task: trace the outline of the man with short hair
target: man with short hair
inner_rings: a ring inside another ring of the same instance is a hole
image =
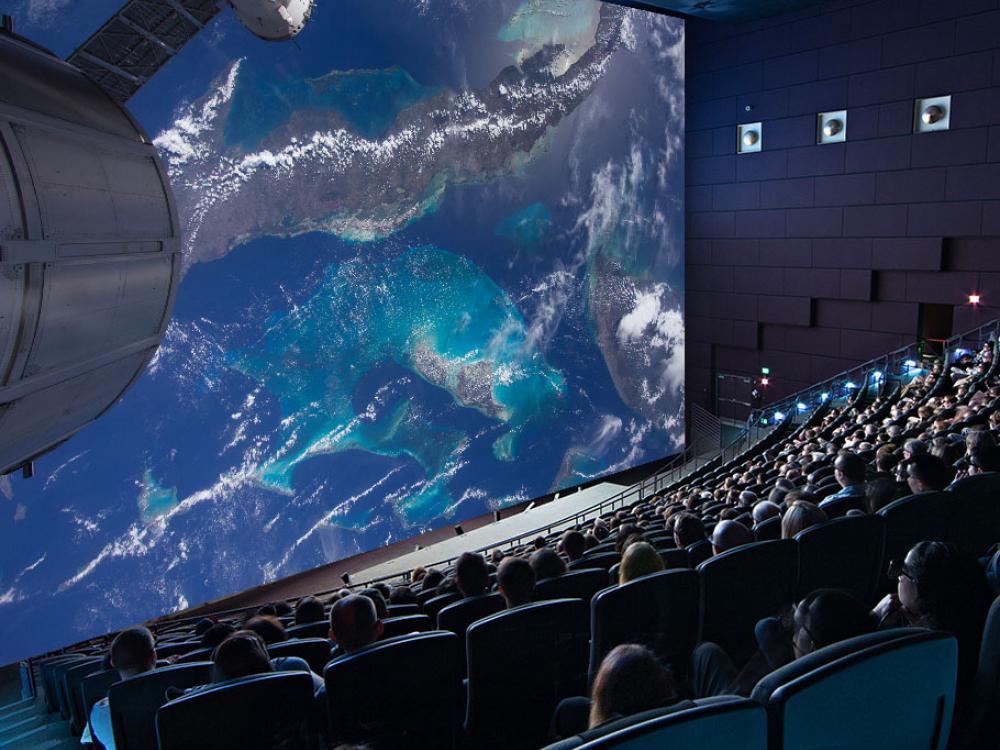
[[[780,515],[780,507],[768,500],[764,500],[754,504],[752,513],[753,521],[756,526],[773,517]]]
[[[113,640],[110,650],[111,666],[117,670],[123,681],[155,669],[156,663],[155,643],[152,633],[145,627],[134,627],[121,632]],[[108,697],[96,702],[92,708],[89,721],[81,737],[80,744],[94,744],[95,740],[99,741],[106,750],[115,750]]]
[[[929,492],[942,491],[952,480],[953,472],[943,460],[931,454],[922,454],[914,457],[907,466],[907,483],[912,493],[917,494]]]
[[[456,561],[455,572],[456,587],[464,598],[480,596],[486,593],[489,586],[489,570],[483,557],[479,553],[463,552]]]
[[[352,594],[339,600],[330,609],[330,638],[339,648],[341,653],[351,653],[374,643],[381,637],[383,630],[383,622],[378,618],[374,602],[366,596]]]
[[[309,624],[317,622],[322,622],[326,616],[323,604],[316,597],[310,596],[306,596],[297,602],[295,609],[294,621],[295,625]]]
[[[497,582],[499,592],[505,601],[508,609],[510,609],[527,604],[531,602],[536,580],[534,571],[529,562],[519,557],[508,557],[501,562],[497,574]]]
[[[741,523],[733,520],[721,520],[715,527],[710,540],[712,545],[713,555],[718,555],[728,550],[754,542],[753,533]]]
[[[565,532],[562,538],[562,544],[563,550],[570,562],[578,559],[583,556],[586,550],[586,541],[583,534],[579,530],[570,529]]]
[[[855,502],[849,505],[853,508],[864,511],[866,491],[865,484],[866,464],[864,460],[857,455],[848,451],[841,451],[834,463],[834,477],[842,489],[836,493],[826,498],[819,504],[819,508],[825,508],[835,501],[851,499]]]

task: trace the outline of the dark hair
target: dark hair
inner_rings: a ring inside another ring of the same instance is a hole
[[[941,458],[928,454],[914,456],[910,461],[907,468],[908,476],[912,477],[936,491],[942,490],[949,484],[953,477],[953,471]]]
[[[897,498],[898,492],[898,488],[896,482],[890,477],[878,477],[866,483],[866,504],[868,512],[873,515]]]
[[[509,557],[501,561],[497,574],[497,583],[511,607],[530,602],[535,586],[536,576],[533,567],[525,559],[518,557]]]
[[[206,617],[198,621],[194,629],[194,635],[201,637],[206,632],[217,623],[214,619]]]
[[[972,465],[984,472],[993,472],[1000,471],[1000,446],[987,444],[982,444],[976,446],[969,451],[969,460]]]
[[[629,523],[625,523],[620,526],[616,532],[615,545],[615,551],[621,556],[627,540],[633,536],[639,536],[641,540],[643,538],[643,530],[637,525]]]
[[[221,622],[215,624],[204,633],[201,637],[201,643],[204,648],[209,648],[213,649],[223,642],[229,636],[236,632],[236,628],[232,624],[225,622]]]
[[[326,617],[324,606],[316,597],[310,596],[306,596],[298,601],[295,608],[295,613],[294,620],[296,625],[325,621]]]
[[[617,717],[625,717],[644,711],[665,706],[676,699],[676,691],[672,675],[647,647],[635,644],[624,644],[615,647],[604,658],[593,683],[590,717],[590,728],[595,727]]]
[[[263,640],[256,632],[240,630],[227,637],[215,650],[212,656],[214,681],[225,681],[273,671],[271,663]]]
[[[595,534],[589,532],[584,534],[585,546],[585,551],[592,549],[600,544],[599,540]]]
[[[373,643],[378,638],[380,621],[373,600],[367,597],[353,594],[336,601],[330,610],[330,626],[335,640],[346,653]]]
[[[440,583],[444,580],[445,576],[442,572],[436,569],[431,569],[426,571],[425,575],[421,578],[421,587],[423,591],[426,591],[436,589]]]
[[[111,665],[120,672],[134,672],[148,668],[149,664],[155,661],[155,642],[152,634],[146,627],[133,627],[120,632],[114,639],[110,648]]]
[[[276,616],[282,616],[291,615],[294,611],[292,606],[286,601],[278,601],[273,604]]]
[[[856,484],[864,481],[865,477],[866,465],[865,461],[857,455],[848,451],[841,451],[838,455],[835,461],[835,468],[840,470],[846,480],[852,484]]]
[[[799,603],[795,613],[796,626],[804,628],[816,649],[871,632],[876,625],[868,607],[861,601],[849,593],[835,589],[819,589],[809,594]]]
[[[567,571],[566,565],[556,552],[550,549],[542,549],[536,551],[531,557],[529,561],[534,572],[536,580],[540,580],[561,575]]]
[[[407,586],[400,585],[392,588],[389,597],[389,604],[413,604],[418,603],[418,599],[415,593]]]
[[[489,571],[485,560],[480,554],[471,552],[464,552],[458,558],[455,565],[455,577],[457,587],[464,597],[478,596],[486,592],[489,585]]]
[[[565,532],[562,538],[563,548],[567,556],[571,561],[577,559],[583,555],[587,548],[587,542],[584,536],[580,531],[571,529]]]
[[[385,619],[388,615],[388,606],[380,590],[371,586],[358,592],[359,595],[369,598],[375,606],[376,612],[379,619]]]
[[[266,644],[278,643],[288,640],[288,635],[283,625],[276,617],[270,616],[258,616],[249,619],[244,625],[243,629],[257,633]]]
[[[706,538],[704,524],[701,518],[690,512],[686,511],[682,511],[674,516],[675,520],[673,530],[679,547],[686,547],[694,543]]]

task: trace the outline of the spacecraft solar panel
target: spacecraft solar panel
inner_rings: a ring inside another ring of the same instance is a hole
[[[220,0],[130,0],[66,59],[94,80],[120,102],[126,101],[208,23],[216,16],[220,9]]]

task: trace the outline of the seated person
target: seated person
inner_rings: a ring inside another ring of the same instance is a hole
[[[508,557],[502,561],[497,573],[497,583],[499,592],[505,601],[508,610],[531,603],[536,580],[534,570],[529,562],[519,557]]]
[[[244,630],[252,632],[259,636],[265,645],[265,648],[270,645],[287,641],[288,635],[283,625],[277,618],[270,616],[254,616],[244,626]],[[307,662],[299,656],[278,656],[270,660],[274,671],[301,671],[308,672],[313,679],[314,690],[318,690],[323,684],[322,677],[312,672]]]
[[[624,584],[644,576],[663,571],[665,567],[661,556],[652,545],[647,542],[637,542],[628,546],[623,555],[619,570],[619,585]]]
[[[781,539],[792,539],[800,532],[817,524],[828,520],[825,511],[813,503],[802,500],[797,500],[792,503],[785,512],[781,524],[782,532]]]
[[[956,705],[960,705],[967,695],[976,672],[983,629],[992,598],[986,573],[976,560],[962,553],[951,544],[937,541],[922,541],[911,548],[903,561],[893,561],[889,573],[898,579],[897,593],[887,595],[872,612],[878,620],[880,628],[905,626],[924,627],[949,633],[955,636],[958,642],[959,657]]]
[[[934,455],[925,454],[916,456],[908,462],[906,469],[907,483],[911,492],[915,494],[942,491],[952,481],[953,471],[943,459]]]
[[[732,520],[722,520],[714,528],[711,539],[713,555],[717,555],[740,546],[754,542],[753,533],[740,522]]]
[[[330,612],[330,639],[337,645],[337,655],[353,653],[377,641],[381,637],[383,629],[382,621],[378,618],[375,606],[370,598],[358,595],[351,595],[335,602]]]
[[[233,634],[217,647],[213,655],[212,680],[213,684],[228,683],[251,676],[276,671],[267,653],[265,641],[255,632],[244,629]],[[202,690],[205,686],[193,690]]]
[[[842,490],[824,499],[820,504],[821,508],[833,501],[854,498],[857,502],[856,508],[864,511],[866,462],[851,451],[841,451],[834,463],[834,476]]]
[[[378,588],[370,587],[361,590],[357,594],[370,598],[375,606],[377,615],[381,619],[386,619],[388,616],[388,606],[382,593]]]
[[[768,500],[763,500],[756,503],[753,507],[752,516],[755,526],[773,517],[780,515],[780,507]]]
[[[761,652],[750,661],[742,671],[737,669],[727,655],[718,645],[708,642],[700,644],[693,653],[692,690],[695,698],[725,695],[749,695],[756,683],[770,671],[823,647],[874,631],[875,623],[864,604],[850,594],[834,589],[820,589],[805,597],[795,609],[790,622],[783,622],[775,618],[767,618],[758,623],[756,633]]]
[[[565,573],[567,569],[566,565],[556,552],[548,548],[538,550],[532,554],[529,562],[535,574],[536,582],[544,579],[559,576]]]
[[[570,562],[578,559],[583,556],[587,548],[587,542],[583,534],[579,531],[571,529],[565,532],[562,538],[562,548]]]
[[[111,645],[110,658],[112,668],[117,670],[123,681],[155,669],[156,663],[155,643],[151,633],[146,627],[135,627],[123,631],[116,636]],[[92,708],[89,721],[80,739],[81,744],[94,744],[96,739],[107,750],[116,750],[112,727],[108,697],[96,702]]]
[[[310,623],[322,622],[327,618],[323,604],[316,597],[310,596],[306,596],[298,601],[295,608],[294,621],[294,625],[312,624]]]
[[[490,581],[489,572],[485,559],[480,554],[471,552],[463,552],[455,563],[455,575],[456,587],[464,598],[476,597],[485,595],[488,591]]]
[[[672,675],[644,645],[624,644],[615,647],[604,657],[591,689],[591,698],[580,697],[564,699],[556,709],[550,732],[555,740],[580,734],[587,740],[589,730],[594,730],[609,722],[649,710],[670,706],[678,711],[694,705],[688,701],[679,701]]]
[[[220,622],[215,624],[202,635],[200,641],[203,648],[214,649],[232,633],[236,632],[236,628],[232,624],[225,622]]]

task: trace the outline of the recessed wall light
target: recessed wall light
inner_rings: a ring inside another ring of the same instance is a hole
[[[916,100],[914,108],[914,133],[921,133],[950,130],[951,102],[951,95]]]
[[[819,113],[817,116],[817,144],[826,144],[842,142],[846,141],[847,131],[847,110],[840,110],[838,111]]]
[[[762,145],[762,122],[739,124],[737,130],[737,153],[752,153],[761,151]]]

